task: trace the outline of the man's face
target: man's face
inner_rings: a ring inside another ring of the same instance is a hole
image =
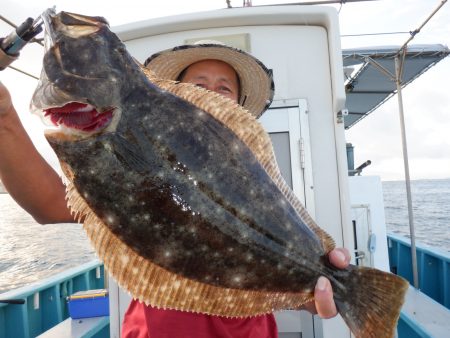
[[[209,90],[213,91],[233,100],[238,103],[239,87],[239,83],[237,75],[234,69],[228,64],[222,61],[216,60],[203,60],[190,65],[186,70],[184,75],[181,80],[183,82],[191,83]]]

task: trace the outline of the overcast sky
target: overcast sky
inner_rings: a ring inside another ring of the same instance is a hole
[[[450,56],[432,68],[406,88],[403,93],[411,179],[433,178],[450,178]],[[222,8],[226,7],[226,0],[188,1],[184,0],[148,1],[129,0],[120,2],[83,0],[72,1],[1,0],[0,14],[18,25],[29,16],[35,17],[48,7],[56,6],[58,11],[63,10],[89,15],[99,15],[107,18],[112,27],[135,21],[164,16]],[[397,97],[395,96],[373,113],[346,132],[347,142],[351,142],[355,147],[355,166],[369,159],[373,162],[364,172],[365,175],[379,175],[384,180],[404,180],[404,174]],[[440,0],[380,0],[355,3],[347,3],[342,6],[334,5],[340,12],[341,35],[349,35],[367,33],[407,32],[415,30],[441,2]],[[29,113],[28,106],[37,81],[10,69],[0,72],[0,80],[10,89],[14,103],[26,128],[38,149],[53,166],[57,167],[56,158],[43,137],[43,129],[39,119]],[[447,3],[414,39],[412,44],[431,44],[438,43],[450,46],[450,4]],[[402,45],[410,35],[404,33],[389,35],[369,35],[358,37],[342,37],[342,48],[348,48],[384,45]],[[36,44],[28,45],[22,52],[21,58],[12,65],[36,75],[40,73],[43,48]],[[7,35],[12,29],[6,24],[0,21],[0,37]],[[253,0],[253,6],[265,4],[286,3],[290,1],[262,1]],[[241,6],[243,1],[230,1],[233,6]]]

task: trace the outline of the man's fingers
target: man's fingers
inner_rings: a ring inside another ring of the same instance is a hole
[[[330,252],[328,256],[331,264],[338,268],[344,269],[345,268],[349,265],[351,259],[350,254],[348,250],[344,248],[336,248]]]
[[[331,285],[328,279],[324,277],[319,277],[318,281],[317,281],[314,293],[314,302],[310,302],[303,305],[303,308],[313,314],[317,313],[320,317],[325,319],[333,317],[337,315],[337,309],[333,297],[333,293]],[[329,253],[328,257],[331,264],[340,269],[344,269],[349,265],[351,257],[349,251],[344,248],[336,248]]]
[[[315,302],[317,313],[320,317],[325,319],[333,317],[337,315],[337,310],[333,298],[333,294],[331,285],[328,279],[321,276],[318,280],[316,285],[314,294]]]
[[[311,301],[302,305],[301,309],[304,310],[305,310],[314,315],[318,313],[317,312],[315,302],[314,300]]]

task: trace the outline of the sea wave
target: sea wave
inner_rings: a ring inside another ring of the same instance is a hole
[[[32,283],[67,269],[90,261],[96,257],[80,224],[55,224],[41,225],[36,223],[33,218],[17,205],[8,194],[0,194],[0,229],[2,233],[0,237],[0,293]]]
[[[450,246],[450,179],[438,179],[434,180],[417,180],[411,181],[411,188],[413,219],[413,223],[415,230],[416,243],[420,243],[449,252]],[[383,192],[385,208],[386,226],[388,231],[409,237],[409,219],[406,194],[406,186],[404,181],[387,181],[383,183]]]

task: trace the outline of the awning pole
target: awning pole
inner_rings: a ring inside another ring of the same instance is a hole
[[[342,4],[355,2],[376,1],[380,1],[378,0],[324,0],[320,1],[306,1],[291,3],[283,3],[267,5],[259,5],[262,6],[275,6],[294,5],[319,5],[338,4]]]
[[[407,199],[411,244],[411,252],[413,276],[413,284],[416,289],[419,289],[418,273],[417,268],[417,263],[415,239],[415,232],[413,218],[412,203],[411,192],[407,146],[405,126],[403,106],[401,82],[402,82],[401,78],[403,63],[403,58],[406,53],[404,49],[395,57],[396,80],[399,110],[400,124],[402,140],[403,154]],[[399,60],[401,56],[402,60]]]
[[[415,29],[414,31],[410,32],[410,37],[399,50],[399,52],[404,50],[408,44],[415,36],[415,35],[419,33],[420,31],[428,22],[440,9],[448,0],[441,0],[441,2],[437,7],[426,19],[419,28]]]

